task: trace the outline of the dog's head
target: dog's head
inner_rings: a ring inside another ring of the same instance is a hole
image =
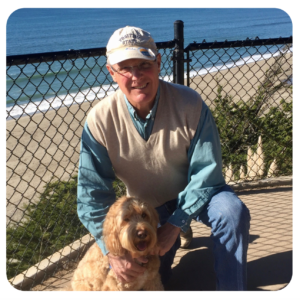
[[[133,257],[148,255],[151,250],[153,250],[157,242],[157,235],[158,215],[155,209],[149,204],[133,197],[126,197],[124,196],[117,200],[110,208],[105,219],[103,227],[103,235],[107,250],[111,253],[117,256],[121,256],[124,255],[126,250],[130,252]]]

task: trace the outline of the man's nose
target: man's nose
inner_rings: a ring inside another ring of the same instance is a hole
[[[139,66],[134,66],[134,68],[133,66],[131,70],[132,76],[132,78],[137,78],[141,76],[142,74],[141,70],[140,70]]]

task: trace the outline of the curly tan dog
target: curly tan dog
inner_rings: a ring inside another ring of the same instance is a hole
[[[147,203],[133,197],[122,197],[115,202],[110,208],[105,219],[103,227],[103,235],[106,247],[109,252],[116,256],[124,256],[127,250],[131,255],[133,259],[142,256],[146,256],[148,261],[144,266],[146,270],[143,275],[138,277],[135,281],[127,283],[121,283],[112,269],[110,269],[108,257],[103,255],[96,242],[87,252],[79,264],[74,274],[71,284],[73,291],[130,291],[143,290],[147,291],[154,290],[163,290],[163,286],[160,279],[159,270],[160,262],[159,257],[155,255],[150,255],[157,245],[157,236],[156,236],[158,221],[158,215],[155,209]]]

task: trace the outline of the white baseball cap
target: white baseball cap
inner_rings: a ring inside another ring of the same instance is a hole
[[[149,32],[148,32],[136,27],[126,26],[115,31],[109,40],[106,48],[107,50],[106,54],[108,63],[112,65],[128,59],[134,59],[155,60],[157,54],[157,50],[156,45],[154,41]]]

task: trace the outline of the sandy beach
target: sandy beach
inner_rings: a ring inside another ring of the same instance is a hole
[[[213,106],[213,102],[217,95],[217,88],[218,82],[223,88],[222,96],[226,94],[232,96],[234,101],[242,100],[246,102],[255,94],[264,77],[265,73],[270,67],[274,65],[275,58],[271,58],[267,60],[262,60],[255,62],[209,74],[202,76],[197,76],[190,79],[190,87],[198,91],[208,106]],[[292,54],[288,54],[284,56],[282,67],[282,72],[277,76],[277,80],[275,83],[277,84],[281,81],[285,81],[288,77],[292,75]],[[272,96],[269,104],[271,105],[275,103],[279,104],[279,102],[282,98],[287,99],[289,98],[289,94],[283,90],[280,90]]]
[[[7,157],[6,177],[7,181],[7,222],[11,220],[18,222],[23,216],[23,205],[31,201],[38,201],[39,196],[47,182],[52,179],[67,180],[77,171],[81,132],[88,112],[99,100],[95,100],[92,104],[88,102],[63,108],[20,118],[16,120],[10,120],[6,121],[7,133],[6,153]],[[274,58],[254,63],[192,78],[190,86],[199,92],[206,103],[210,106],[217,95],[217,79],[224,88],[223,93],[228,93],[236,101],[241,99],[246,102],[256,91],[264,76],[264,72],[273,64]],[[292,54],[288,54],[283,68],[286,72],[279,76],[278,80],[286,80],[286,74],[292,74]],[[288,92],[281,90],[272,96],[273,102],[278,104],[281,98],[287,98]]]
[[[7,216],[18,222],[23,215],[23,208],[20,203],[25,204],[31,201],[37,201],[44,187],[51,179],[68,180],[70,176],[76,173],[80,146],[80,138],[85,119],[88,112],[98,101],[97,100],[92,103],[86,102],[79,105],[73,105],[69,107],[64,107],[58,110],[52,110],[45,113],[39,113],[30,117],[28,116],[16,120],[10,120],[6,122],[7,132],[7,148],[6,152],[7,160],[6,179],[7,177],[7,199],[9,203],[7,206]]]

